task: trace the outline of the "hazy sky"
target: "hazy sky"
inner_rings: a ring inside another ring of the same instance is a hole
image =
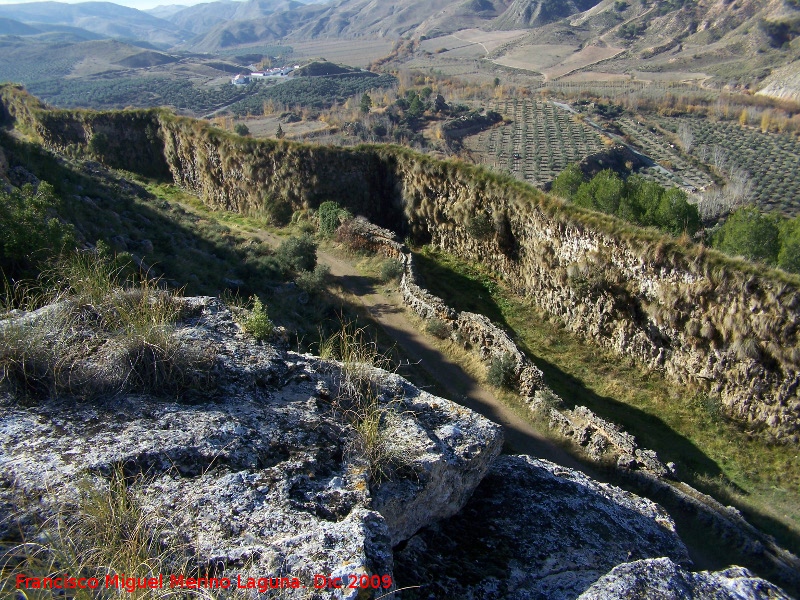
[[[124,0],[114,0],[113,3],[142,10],[152,8],[161,5],[168,5],[173,4],[186,6],[211,1],[211,0]],[[11,4],[18,4],[33,1],[42,1],[40,0],[0,0],[0,5]],[[56,0],[60,2],[75,3],[87,1],[85,0]],[[107,1],[105,0],[97,0],[100,1]]]

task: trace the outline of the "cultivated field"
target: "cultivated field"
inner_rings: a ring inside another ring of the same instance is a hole
[[[433,38],[424,41],[419,45],[423,51],[436,52],[444,48],[451,52],[457,49],[474,46],[473,51],[476,57],[483,57],[505,44],[521,37],[530,32],[523,30],[495,31],[488,32],[478,29],[465,29],[450,35]]]
[[[688,125],[694,137],[691,154],[721,171],[742,170],[748,174],[752,182],[752,199],[765,209],[793,217],[800,214],[800,140],[789,134],[764,133],[752,127],[743,127],[735,122],[718,122],[681,117],[659,120],[664,128],[675,129],[682,123]]]
[[[244,123],[248,128],[252,136],[258,138],[275,138],[279,125],[284,132],[286,139],[302,139],[309,136],[318,135],[330,130],[330,126],[322,121],[310,120],[304,120],[292,123],[288,123],[276,116],[269,117],[254,117],[235,120],[234,123]]]
[[[568,165],[601,150],[605,147],[598,132],[567,111],[548,101],[511,99],[497,102],[494,109],[514,121],[510,124],[501,126],[465,138],[464,145],[472,154],[474,161],[511,173],[516,177],[536,185],[542,185],[552,180]]]
[[[619,126],[645,154],[657,162],[663,168],[651,167],[642,172],[662,185],[670,187],[674,186],[693,187],[699,190],[704,189],[713,184],[713,180],[708,174],[685,159],[675,147],[673,142],[660,133],[651,131],[648,127],[631,117],[624,117],[617,120]],[[670,173],[664,170],[668,169]]]
[[[297,61],[310,58],[318,58],[322,57],[331,62],[362,68],[366,67],[373,61],[386,56],[391,52],[393,45],[393,39],[364,39],[360,38],[356,40],[343,40],[339,39],[292,42],[291,46],[293,50],[290,60]]]
[[[625,49],[611,46],[599,46],[591,45],[582,49],[574,45],[554,44],[546,45],[526,45],[518,46],[503,56],[493,59],[495,64],[513,68],[533,71],[543,74],[546,79],[555,79],[566,75],[572,72],[613,57],[621,53]]]
[[[583,68],[614,57],[625,51],[626,49],[612,46],[600,46],[590,45],[573,54],[558,64],[544,70],[543,73],[547,79],[556,79]]]
[[[504,56],[494,59],[495,64],[518,69],[522,69],[541,73],[556,66],[569,57],[576,53],[578,46],[572,45],[552,45],[524,45],[516,47]]]

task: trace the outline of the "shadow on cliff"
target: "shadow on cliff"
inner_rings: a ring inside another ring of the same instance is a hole
[[[543,372],[545,381],[564,401],[567,408],[584,405],[601,417],[619,425],[627,432],[635,436],[639,446],[657,451],[662,461],[676,463],[679,478],[725,504],[739,504],[731,494],[746,495],[745,491],[729,480],[717,463],[689,439],[673,429],[662,419],[612,397],[598,394],[579,378],[561,369],[558,365],[535,353],[522,340],[515,336],[514,342]],[[461,272],[465,267],[450,263],[446,254],[434,257],[423,253],[414,253],[415,263],[429,291],[457,310],[475,312],[484,315],[513,335],[513,330],[507,322],[493,292],[491,280],[481,277],[477,271]],[[706,568],[721,568],[731,558],[722,556],[711,540],[697,538],[697,523],[680,523],[681,535],[691,540],[691,545],[700,549],[701,554],[693,557]],[[800,536],[781,522],[761,512],[743,511],[750,522],[774,535],[781,544],[796,553],[800,550]],[[627,487],[626,481],[615,477],[613,468],[606,474],[615,484]],[[646,493],[641,490],[633,489],[637,493]]]
[[[731,490],[743,496],[747,493],[728,479],[717,463],[693,443],[670,427],[662,419],[608,396],[601,396],[589,388],[579,379],[565,372],[542,357],[534,354],[519,340],[515,340],[520,347],[542,371],[546,382],[563,400],[567,409],[584,404],[599,416],[622,426],[625,431],[634,435],[641,447],[656,450],[663,462],[676,462],[678,478],[725,504],[739,504],[730,494]],[[705,568],[722,568],[728,564],[732,558],[713,545],[715,541],[699,537],[694,522],[682,523],[680,514],[671,509],[671,513],[678,523],[680,533],[695,550],[700,549],[703,555],[692,554],[695,561]],[[779,543],[794,553],[800,552],[800,537],[783,523],[763,513],[741,509],[745,518],[753,524],[775,536]],[[609,473],[612,482],[623,487],[628,487],[624,480],[617,480],[613,473]],[[643,493],[634,487],[633,492]]]
[[[481,314],[488,318],[495,324],[508,331],[512,330],[505,318],[501,309],[494,300],[492,296],[494,282],[489,279],[478,280],[475,276],[469,276],[461,273],[444,263],[438,262],[447,260],[446,255],[442,254],[437,260],[423,253],[415,252],[413,256],[418,272],[423,278],[422,287],[426,288],[433,294],[445,300],[446,304],[457,311]]]
[[[353,315],[352,305],[338,306],[317,295],[304,299],[299,288],[293,284],[286,285],[287,276],[276,262],[269,246],[244,239],[235,229],[208,216],[188,210],[169,194],[175,188],[162,188],[166,195],[157,196],[150,192],[140,180],[115,173],[94,162],[72,163],[44,150],[39,145],[15,139],[0,130],[0,144],[8,158],[12,183],[18,185],[38,179],[49,182],[62,200],[57,216],[74,226],[78,244],[92,246],[103,240],[115,253],[128,252],[133,262],[152,278],[160,278],[162,283],[174,288],[182,288],[185,295],[220,295],[224,292],[244,300],[256,293],[266,300],[272,319],[296,331],[298,344],[319,338],[321,320],[329,324],[324,330],[336,330],[342,308]],[[172,184],[171,180],[147,180],[151,185]]]

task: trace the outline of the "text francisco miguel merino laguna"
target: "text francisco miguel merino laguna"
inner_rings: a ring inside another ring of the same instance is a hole
[[[198,577],[194,578],[172,574],[165,577],[162,573],[155,577],[131,577],[124,574],[107,575],[103,578],[91,577],[72,577],[66,574],[43,577],[30,577],[22,573],[16,575],[16,589],[51,589],[55,590],[113,588],[124,590],[131,593],[140,589],[161,589],[165,588],[202,589],[253,589],[263,593],[270,589],[302,589],[308,587],[295,577],[244,577],[237,575],[235,579],[224,577]],[[390,589],[394,583],[391,575],[371,575],[364,573],[336,575],[313,575],[313,589],[339,588],[364,589]]]

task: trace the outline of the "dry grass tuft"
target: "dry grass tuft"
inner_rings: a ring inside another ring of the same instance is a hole
[[[390,400],[384,398],[387,381],[386,371],[391,367],[391,360],[378,350],[376,342],[368,338],[365,328],[355,328],[352,324],[344,323],[339,331],[320,343],[320,357],[339,361],[341,365],[333,407],[334,411],[342,416],[354,434],[348,448],[348,453],[354,462],[364,462],[370,479],[374,484],[390,479],[400,472],[408,470],[411,462],[410,445],[404,442],[402,418],[397,408],[399,400],[396,396]]]
[[[78,253],[46,274],[47,291],[36,302],[49,301],[47,305],[33,312],[15,315],[0,322],[0,384],[6,384],[20,396],[32,399],[65,394],[86,398],[101,394],[133,391],[178,393],[183,390],[209,383],[208,373],[213,365],[213,357],[182,342],[176,334],[175,322],[179,319],[182,305],[178,292],[162,289],[156,280],[145,277],[131,277],[119,282],[121,268],[105,257],[91,253]]]

